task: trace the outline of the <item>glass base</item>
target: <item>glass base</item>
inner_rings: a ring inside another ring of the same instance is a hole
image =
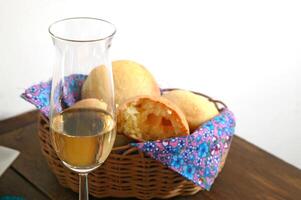
[[[86,167],[83,167],[73,166],[63,161],[61,162],[68,168],[73,171],[77,173],[84,174],[88,173],[94,170],[102,165],[102,163],[99,163],[94,165],[90,165]]]

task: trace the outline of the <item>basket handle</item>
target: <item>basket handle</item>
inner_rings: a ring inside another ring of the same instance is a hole
[[[202,93],[188,90],[189,91],[193,93],[204,97],[208,99],[209,101],[213,102],[215,106],[218,110],[220,112],[225,108],[227,108],[227,105],[223,102],[219,100],[214,99],[209,96]],[[166,89],[161,89],[161,93],[162,93],[174,90],[182,90],[178,88],[164,88]],[[220,107],[221,106],[223,107]]]

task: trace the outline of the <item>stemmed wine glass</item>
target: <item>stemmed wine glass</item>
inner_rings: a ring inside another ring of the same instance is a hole
[[[107,21],[95,18],[81,17],[60,20],[50,25],[49,32],[52,38],[55,49],[55,58],[52,82],[52,86],[50,108],[50,123],[52,144],[59,158],[66,167],[79,174],[79,200],[88,200],[88,173],[100,166],[107,158],[113,146],[116,134],[115,127],[115,111],[114,94],[111,64],[108,53],[115,30],[114,25]],[[81,99],[80,95],[82,86],[87,76],[95,67],[99,67],[103,68],[101,76],[105,76],[101,93],[102,96],[96,95],[99,99],[87,99],[88,101],[78,104]],[[89,100],[95,102],[89,104]]]

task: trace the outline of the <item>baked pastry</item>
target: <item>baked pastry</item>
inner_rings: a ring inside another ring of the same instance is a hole
[[[140,95],[160,96],[160,90],[154,78],[150,72],[145,68],[141,65],[135,62],[126,60],[121,60],[112,62],[112,68],[114,81],[115,95],[115,101],[117,106],[122,104],[126,100],[133,97]],[[106,92],[105,92],[108,86],[103,83],[106,83],[109,75],[108,70],[103,66],[99,66],[92,70],[83,85],[82,90],[82,98],[93,98],[102,99],[105,101],[109,98]]]
[[[68,109],[81,108],[93,108],[105,110],[107,109],[107,104],[104,102],[94,98],[87,98],[89,99],[84,99],[77,102],[75,104],[68,108]]]
[[[190,130],[193,131],[198,128],[201,124],[219,114],[219,112],[214,103],[210,101],[206,98],[204,97],[185,90],[172,90],[174,91],[165,92],[162,96],[166,98],[177,105],[184,113],[186,118],[189,125]]]
[[[127,136],[139,141],[145,141],[162,139],[180,136],[185,136],[189,135],[189,129],[188,124],[182,111],[178,107],[168,100],[162,97],[144,96],[138,96],[134,98],[129,100],[119,107],[117,119],[117,129],[119,133],[123,133]]]

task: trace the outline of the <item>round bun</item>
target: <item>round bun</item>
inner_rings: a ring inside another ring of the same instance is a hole
[[[181,136],[185,136],[189,135],[189,129],[188,124],[183,113],[178,107],[168,100],[162,97],[142,96],[138,96],[132,99],[131,99],[126,102],[119,108],[118,113],[117,129],[119,133],[123,133],[127,136],[139,141],[145,141],[162,139]]]
[[[214,103],[210,101],[206,98],[204,97],[185,90],[172,90],[174,91],[165,92],[162,96],[166,98],[177,105],[184,113],[186,118],[189,125],[190,130],[193,131],[198,128],[201,124],[219,114],[219,112]]]
[[[120,105],[128,99],[136,96],[141,95],[160,96],[160,90],[154,78],[150,72],[141,65],[135,62],[127,60],[120,60],[112,62],[112,68],[114,81],[115,95],[115,101],[117,105]],[[104,66],[99,66],[92,70],[89,75],[87,79],[84,83],[82,89],[82,98],[93,98],[102,99],[106,100],[106,94],[105,93],[107,85],[102,84],[107,82],[108,76],[108,72]]]
[[[77,102],[68,109],[81,108],[93,108],[105,110],[107,109],[107,104],[105,102],[98,100],[100,99],[91,98],[87,98],[89,99],[84,99]]]
[[[103,101],[104,102],[110,102],[113,95],[113,93],[111,93],[112,89],[110,85],[107,83],[110,83],[110,76],[111,76],[110,72],[107,67],[103,66],[96,67],[91,71],[84,83],[81,90],[81,98],[84,99],[91,98],[95,98]]]

